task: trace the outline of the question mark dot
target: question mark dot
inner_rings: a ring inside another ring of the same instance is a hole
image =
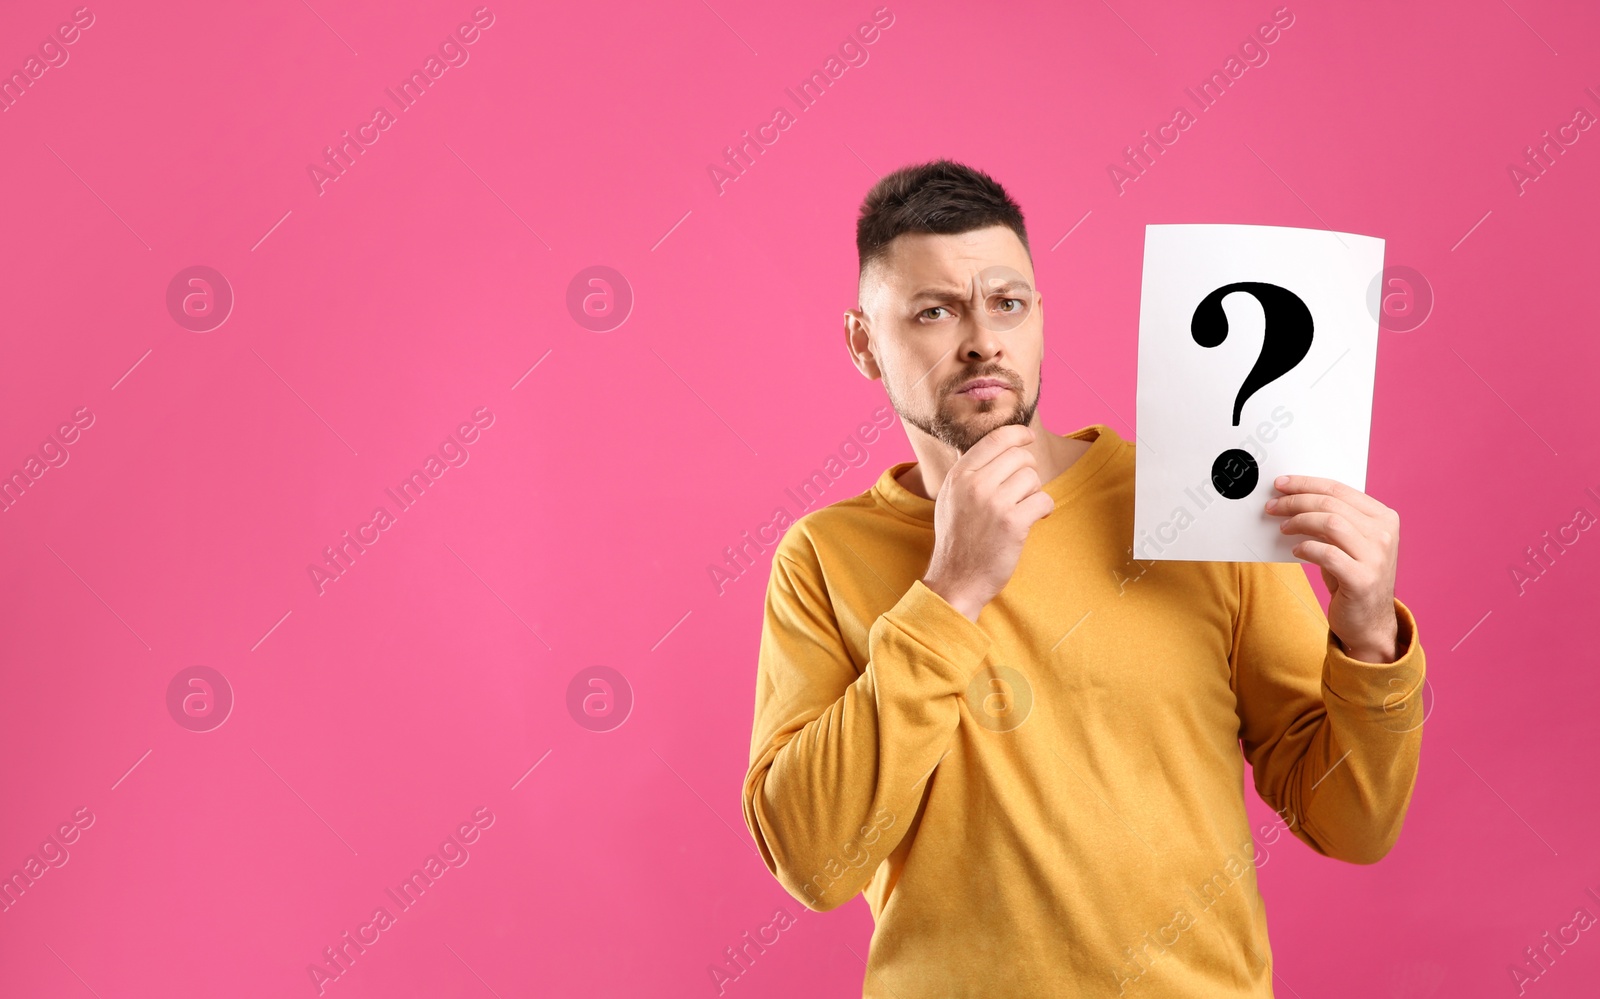
[[[1219,494],[1228,499],[1243,499],[1252,493],[1259,481],[1259,468],[1253,456],[1248,452],[1241,449],[1230,449],[1217,457],[1212,467],[1211,480]]]

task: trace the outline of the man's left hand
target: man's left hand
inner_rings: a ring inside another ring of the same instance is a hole
[[[1393,605],[1399,534],[1399,515],[1367,494],[1330,478],[1292,475],[1279,477],[1273,484],[1282,495],[1267,501],[1267,513],[1286,518],[1279,528],[1285,533],[1309,535],[1290,550],[1299,558],[1318,565],[1330,597],[1328,625],[1349,656],[1362,661],[1388,663],[1397,659],[1398,619]]]

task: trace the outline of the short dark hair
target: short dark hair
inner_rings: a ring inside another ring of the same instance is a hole
[[[889,242],[903,233],[957,234],[994,225],[1006,225],[1016,234],[1031,258],[1023,213],[1002,186],[984,172],[946,159],[906,166],[883,177],[872,187],[861,204],[856,227],[859,277],[871,262],[887,255]]]

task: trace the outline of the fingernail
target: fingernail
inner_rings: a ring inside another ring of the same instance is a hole
[[[1289,480],[1288,476],[1285,475],[1275,478],[1274,485],[1279,488],[1283,488],[1287,485]]]
[[[1266,510],[1271,511],[1275,509],[1278,501],[1275,497],[1266,501]]]

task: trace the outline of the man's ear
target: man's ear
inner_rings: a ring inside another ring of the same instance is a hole
[[[868,378],[874,380],[881,378],[882,372],[873,353],[868,320],[860,308],[845,311],[843,318],[847,349],[855,366]]]

